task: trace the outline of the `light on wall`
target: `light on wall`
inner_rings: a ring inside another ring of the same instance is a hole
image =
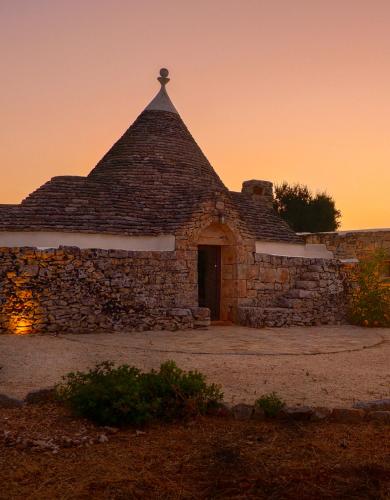
[[[19,317],[15,315],[10,318],[9,325],[10,329],[14,334],[19,335],[23,335],[32,333],[33,330],[32,325],[32,321],[25,318]]]
[[[18,335],[24,335],[36,333],[37,329],[37,319],[40,319],[42,315],[38,300],[34,298],[31,290],[22,289],[15,287],[12,294],[8,298],[4,307],[7,317],[7,328],[9,332]]]
[[[219,212],[219,223],[221,224],[225,224],[225,216],[223,212]]]

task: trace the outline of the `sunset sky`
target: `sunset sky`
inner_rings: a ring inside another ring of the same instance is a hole
[[[390,227],[390,0],[160,0],[0,0],[0,59],[1,63],[0,96],[0,203],[16,203],[51,177],[58,175],[86,175],[154,96],[159,86],[156,80],[160,66],[169,67],[171,79],[167,91],[186,124],[227,187],[240,191],[242,180],[257,179],[306,183],[314,191],[325,190],[334,197],[342,215],[342,229]]]

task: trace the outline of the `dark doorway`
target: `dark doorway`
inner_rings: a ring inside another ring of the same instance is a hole
[[[220,319],[220,300],[221,278],[221,246],[198,245],[198,292],[199,306],[209,308],[211,312],[211,320],[215,321]]]

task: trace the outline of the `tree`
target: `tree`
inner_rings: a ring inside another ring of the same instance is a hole
[[[314,196],[306,185],[299,184],[289,185],[286,181],[281,184],[275,186],[275,201],[274,205],[277,212],[290,226],[295,232],[323,232],[336,230],[340,225],[341,212],[336,208],[334,199],[325,192],[318,193]]]

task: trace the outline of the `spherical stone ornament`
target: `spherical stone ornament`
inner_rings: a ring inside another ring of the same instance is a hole
[[[169,73],[168,69],[164,68],[161,68],[160,71],[160,76],[157,78],[158,80],[164,89],[165,85],[171,80],[168,77]]]

